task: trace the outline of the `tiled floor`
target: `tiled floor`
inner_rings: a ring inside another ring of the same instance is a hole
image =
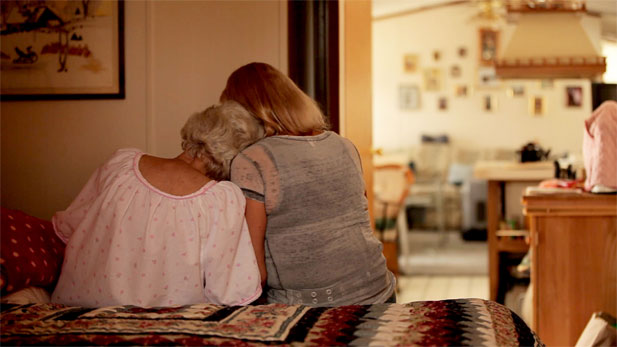
[[[489,291],[488,268],[488,256],[486,242],[466,242],[460,236],[460,232],[452,231],[442,235],[436,232],[425,232],[413,231],[408,234],[410,253],[399,258],[399,266],[401,273],[398,279],[398,285],[397,302],[401,303],[405,302],[427,300],[439,300],[457,298],[479,298],[488,299]]]

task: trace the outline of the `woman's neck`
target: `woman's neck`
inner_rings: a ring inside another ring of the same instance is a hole
[[[185,163],[191,167],[192,168],[200,172],[205,175],[206,173],[204,160],[200,158],[190,156],[186,151],[184,151],[177,157],[174,159]]]

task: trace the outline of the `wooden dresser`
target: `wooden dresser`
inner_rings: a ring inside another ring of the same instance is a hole
[[[577,195],[551,195],[523,196],[524,213],[528,217],[532,248],[531,269],[531,282],[533,286],[533,321],[532,326],[543,342],[550,346],[573,346],[594,312],[603,311],[616,317],[617,303],[617,245],[616,241],[617,225],[617,195],[606,195],[581,194]]]

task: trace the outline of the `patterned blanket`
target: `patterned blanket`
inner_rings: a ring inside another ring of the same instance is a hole
[[[1,345],[233,345],[250,346],[273,345],[309,345],[330,346],[339,345],[362,346],[370,345],[469,346],[495,346],[542,345],[536,335],[515,313],[495,302],[478,299],[452,300],[413,302],[406,304],[386,304],[345,306],[330,308],[313,308],[299,305],[291,306],[277,304],[229,307],[206,304],[159,308],[142,308],[134,306],[119,306],[100,308],[71,307],[57,304],[18,305],[4,304],[1,308]]]

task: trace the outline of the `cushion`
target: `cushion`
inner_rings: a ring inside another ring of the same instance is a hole
[[[0,285],[3,295],[31,286],[37,286],[52,290],[58,279],[64,255],[64,243],[56,236],[51,222],[34,217],[20,211],[7,209],[2,206],[1,211]]]
[[[29,304],[43,304],[51,302],[50,298],[50,294],[45,290],[41,288],[37,287],[28,287],[2,297],[0,302],[5,303],[9,303],[22,305]]]

